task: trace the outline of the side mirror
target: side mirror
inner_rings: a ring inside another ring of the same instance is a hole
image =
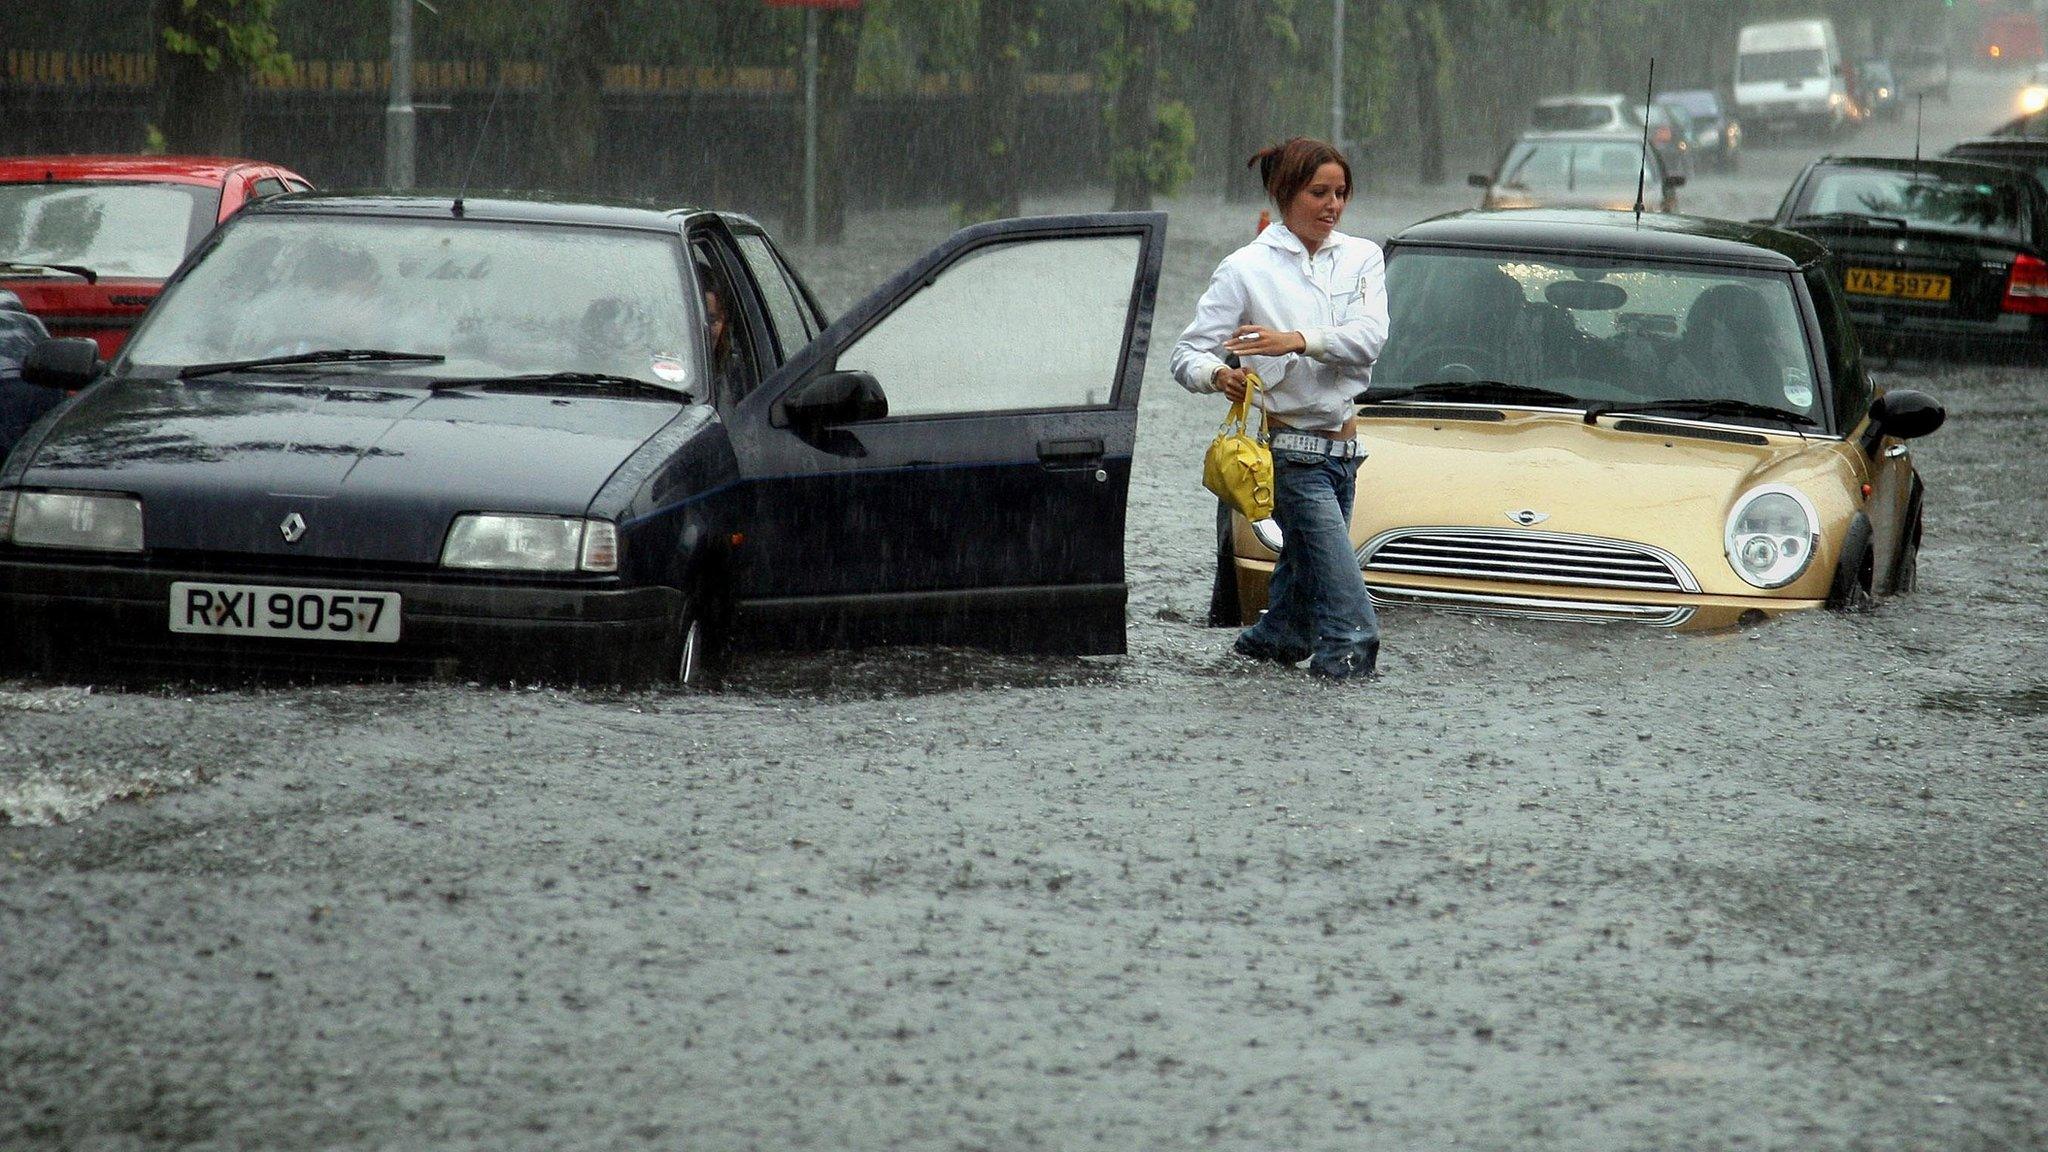
[[[22,380],[35,385],[57,389],[76,390],[89,384],[101,374],[105,366],[99,359],[97,342],[87,338],[58,338],[43,340],[31,348],[22,363],[20,374]]]
[[[1491,178],[1483,174],[1474,173],[1467,176],[1467,182],[1469,186],[1483,190],[1489,188],[1491,184]]]
[[[1912,389],[1893,389],[1874,399],[1869,410],[1870,418],[1882,435],[1902,439],[1918,438],[1934,432],[1945,422],[1945,408],[1928,394]]]
[[[1666,192],[1673,192],[1684,186],[1687,182],[1687,177],[1683,175],[1669,175],[1663,178],[1662,186]]]
[[[887,398],[877,380],[870,373],[859,371],[840,371],[825,374],[808,381],[784,397],[778,404],[780,419],[775,422],[806,431],[882,418],[888,415]]]

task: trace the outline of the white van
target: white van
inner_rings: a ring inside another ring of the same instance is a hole
[[[1747,25],[1739,32],[1734,89],[1735,103],[1745,128],[1802,126],[1828,131],[1841,127],[1852,111],[1848,83],[1834,26],[1829,19],[1816,18]]]

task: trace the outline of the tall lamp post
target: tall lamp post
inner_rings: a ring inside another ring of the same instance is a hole
[[[805,28],[803,78],[803,239],[806,246],[816,245],[817,239],[818,147],[818,92],[819,48],[818,13],[820,9],[848,9],[860,7],[862,0],[763,0],[768,7],[797,7],[805,9]]]
[[[412,0],[392,0],[390,23],[391,77],[389,100],[386,111],[385,156],[385,184],[393,189],[411,189],[415,182],[416,111],[413,101],[413,71]]]

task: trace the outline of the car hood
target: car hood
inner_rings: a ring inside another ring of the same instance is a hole
[[[1353,542],[1363,544],[1384,532],[1413,527],[1463,527],[1577,535],[1636,542],[1666,551],[1683,561],[1707,591],[1755,593],[1730,573],[1723,556],[1726,517],[1746,491],[1767,483],[1789,484],[1808,494],[1831,542],[1855,510],[1844,494],[1852,483],[1850,447],[1837,440],[1744,432],[1610,416],[1589,427],[1579,415],[1507,410],[1502,421],[1361,417],[1359,431],[1369,454],[1360,470]],[[1513,514],[1527,512],[1544,518],[1523,526]],[[1660,431],[1629,431],[1615,428],[1617,421]]]
[[[479,388],[428,392],[417,384],[355,376],[346,381],[258,380],[109,380],[81,394],[40,441],[29,460],[9,466],[23,486],[131,492],[144,500],[146,544],[152,548],[435,563],[449,520],[460,512],[481,510],[582,516],[599,489],[628,455],[677,415],[681,402],[570,392],[496,394]],[[288,545],[278,525],[294,511],[309,524],[303,539]]]

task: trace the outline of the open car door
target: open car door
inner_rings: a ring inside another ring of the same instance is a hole
[[[973,645],[1035,653],[1122,653],[1125,649],[1124,524],[1138,402],[1163,250],[1165,215],[1124,213],[997,221],[964,229],[859,304],[778,370],[733,411],[729,427],[741,474],[737,510],[745,537],[731,553],[735,640],[830,645],[900,642]]]

